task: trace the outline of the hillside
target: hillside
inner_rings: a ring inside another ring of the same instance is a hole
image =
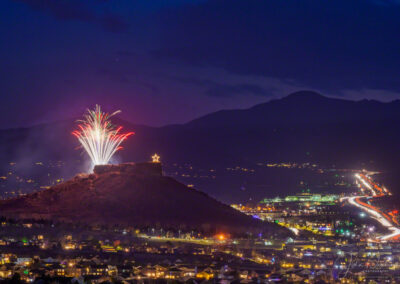
[[[267,224],[238,212],[227,205],[221,203],[201,192],[191,189],[169,177],[163,176],[160,163],[147,163],[135,164],[131,163],[111,166],[97,166],[92,175],[81,174],[70,180],[46,190],[17,198],[0,202],[0,215],[15,218],[29,218],[58,220],[67,222],[132,226],[157,226],[204,230],[210,232],[220,230],[235,233],[255,230],[260,231],[281,231],[282,229],[272,224]]]

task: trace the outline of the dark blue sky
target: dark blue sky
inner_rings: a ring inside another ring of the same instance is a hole
[[[354,99],[371,98],[387,101],[400,98],[400,1],[391,0],[273,0],[213,1],[153,0],[149,1],[121,0],[5,0],[1,2],[0,46],[1,128],[27,125],[81,115],[85,108],[98,103],[108,110],[122,109],[122,117],[133,122],[154,125],[185,122],[201,115],[224,108],[244,108],[279,97],[300,89],[312,89],[327,95]]]

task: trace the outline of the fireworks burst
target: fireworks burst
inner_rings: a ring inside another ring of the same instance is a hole
[[[107,164],[116,151],[122,149],[121,143],[134,133],[132,132],[121,134],[120,133],[122,126],[117,127],[112,124],[110,118],[121,111],[117,111],[111,114],[102,112],[100,106],[97,104],[94,110],[87,110],[87,114],[84,116],[84,120],[78,120],[78,129],[71,133],[77,137],[82,146],[90,157],[94,165],[98,165]]]

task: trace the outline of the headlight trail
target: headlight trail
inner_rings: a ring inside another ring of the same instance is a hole
[[[386,241],[395,238],[400,237],[400,229],[393,224],[388,215],[382,212],[377,208],[360,200],[361,198],[365,198],[369,196],[354,196],[352,197],[345,197],[340,200],[346,200],[352,205],[361,209],[369,214],[373,218],[377,220],[380,224],[392,232],[391,233],[378,237],[378,240],[382,241]],[[391,194],[386,188],[382,188],[376,184],[369,178],[364,175],[360,174],[356,174],[355,177],[366,187],[371,191],[373,197],[378,197]]]

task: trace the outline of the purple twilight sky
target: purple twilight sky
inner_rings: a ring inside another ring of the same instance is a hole
[[[325,95],[355,99],[370,98],[386,101],[400,98],[400,0],[354,0],[318,1],[273,0],[269,1],[249,0],[206,1],[162,0],[143,1],[113,0],[3,0],[1,4],[0,44],[1,76],[0,128],[23,126],[80,116],[87,107],[99,104],[109,111],[122,109],[121,117],[132,122],[157,126],[173,123],[183,123],[204,114],[224,108],[244,108],[303,89],[317,90]]]

